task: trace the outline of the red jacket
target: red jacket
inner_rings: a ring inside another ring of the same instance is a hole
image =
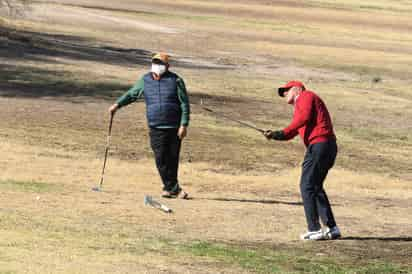
[[[303,141],[306,146],[313,144],[327,141],[332,139],[336,139],[333,129],[332,121],[326,106],[320,97],[311,91],[305,90],[299,95],[295,102],[293,119],[290,125],[283,130],[286,139],[288,140],[293,138],[298,134],[300,135]]]

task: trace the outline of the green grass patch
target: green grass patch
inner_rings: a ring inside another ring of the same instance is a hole
[[[380,261],[378,262],[372,261],[361,264],[364,266],[358,266],[359,262],[343,262],[336,257],[320,256],[315,256],[303,250],[274,250],[265,248],[263,249],[256,249],[241,247],[237,247],[220,244],[204,242],[196,242],[184,246],[183,250],[190,253],[195,256],[217,260],[223,263],[237,265],[245,269],[259,273],[299,273],[346,274],[350,273],[357,274],[384,273],[409,273],[410,269],[403,268],[394,264]]]
[[[277,22],[259,19],[255,19],[239,20],[239,22],[235,22],[235,24],[241,27],[249,27],[254,29],[265,30],[277,31],[284,32],[300,34],[304,34],[313,33],[320,30],[319,29],[307,24],[299,23],[291,23],[286,25],[283,21]]]
[[[335,274],[410,273],[411,269],[381,260],[354,257],[347,253],[343,254],[338,245],[336,251],[331,251],[333,255],[323,254],[319,255],[316,250],[320,247],[315,247],[309,244],[300,246],[255,247],[198,241],[186,243],[153,235],[149,236],[132,228],[119,232],[122,228],[127,227],[126,223],[118,223],[113,218],[112,223],[96,218],[88,224],[76,221],[67,226],[62,219],[54,218],[43,221],[46,216],[38,216],[35,221],[31,218],[22,219],[20,213],[13,217],[17,222],[13,224],[9,221],[4,222],[4,218],[11,219],[9,214],[2,216],[2,227],[6,227],[6,237],[0,240],[0,247],[13,248],[13,252],[4,257],[0,251],[0,274],[1,270],[1,263],[12,260],[16,263],[18,254],[31,252],[31,247],[36,244],[38,254],[45,256],[52,256],[50,248],[57,243],[65,248],[59,250],[64,257],[74,253],[81,262],[85,257],[99,255],[101,264],[110,256],[118,255],[122,258],[130,258],[130,256],[162,256],[166,254],[171,258],[202,264],[206,262],[225,269],[242,268],[248,272],[259,273],[310,273]],[[46,268],[47,262],[43,261],[43,265],[38,267]],[[66,269],[63,273],[70,273]]]
[[[277,273],[281,270],[280,266],[281,262],[288,259],[283,255],[273,256],[266,256],[260,252],[255,250],[235,248],[220,244],[213,244],[205,242],[197,242],[184,247],[185,250],[196,256],[216,259],[225,263],[234,264],[238,265],[246,269],[256,271],[260,273]]]
[[[57,189],[58,187],[57,185],[43,182],[29,181],[20,181],[10,180],[6,180],[4,181],[0,181],[0,189],[5,190],[9,190],[25,192],[31,192],[40,193],[49,192]]]
[[[346,63],[332,62],[330,56],[324,57],[319,57],[307,59],[296,59],[296,61],[302,64],[306,67],[309,67],[319,69],[329,69],[335,71],[350,73],[364,77],[368,76],[372,78],[378,75],[382,75],[394,77],[400,79],[408,79],[408,75],[410,75],[410,71],[404,66],[399,66],[395,67],[394,65],[390,66],[383,66],[379,63],[375,64],[361,63],[356,63],[350,62]],[[384,61],[381,62],[384,63]]]
[[[93,10],[98,10],[109,11],[120,16],[122,15],[129,14],[136,16],[140,16],[138,17],[141,18],[145,16],[148,18],[152,18],[156,19],[160,18],[165,19],[179,19],[190,20],[200,22],[208,22],[213,21],[218,22],[222,22],[226,19],[222,16],[202,15],[197,15],[178,13],[171,13],[151,11],[133,10],[129,10],[118,8],[120,9],[114,8],[104,7],[89,5],[82,5],[64,4],[64,6],[80,7]]]
[[[361,1],[363,2],[348,0],[350,1],[338,1],[323,0],[319,1],[310,1],[306,4],[316,7],[324,8],[329,9],[343,10],[352,11],[373,11],[378,12],[381,14],[385,13],[387,14],[391,12],[402,13],[407,13],[411,8],[407,5],[401,1],[390,1],[386,0],[380,1]]]
[[[412,137],[410,133],[405,130],[397,129],[376,128],[366,127],[347,127],[342,129],[346,135],[349,135],[355,139],[376,143],[383,144],[387,144],[403,146],[407,146],[411,144]]]

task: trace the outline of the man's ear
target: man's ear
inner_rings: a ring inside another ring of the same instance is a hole
[[[299,94],[302,90],[302,88],[301,87],[297,87],[295,86],[293,87],[289,90],[295,93],[295,94]]]

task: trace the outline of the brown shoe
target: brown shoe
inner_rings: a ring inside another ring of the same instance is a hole
[[[188,193],[182,190],[177,194],[177,195],[176,197],[180,199],[188,199],[188,195],[189,197]]]
[[[163,191],[161,195],[161,197],[166,198],[176,198],[176,194],[168,191]]]
[[[188,193],[187,193],[181,189],[177,193],[175,192],[163,191],[162,195],[160,195],[164,198],[172,198],[187,199],[188,197]]]

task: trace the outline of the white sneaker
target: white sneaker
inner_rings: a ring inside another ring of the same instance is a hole
[[[305,233],[300,235],[301,240],[322,240],[326,239],[325,236],[325,235],[321,228],[320,230],[316,231],[309,231]]]
[[[331,228],[328,227],[324,232],[324,238],[332,240],[337,239],[341,237],[341,234],[339,229],[336,225],[335,227]]]

